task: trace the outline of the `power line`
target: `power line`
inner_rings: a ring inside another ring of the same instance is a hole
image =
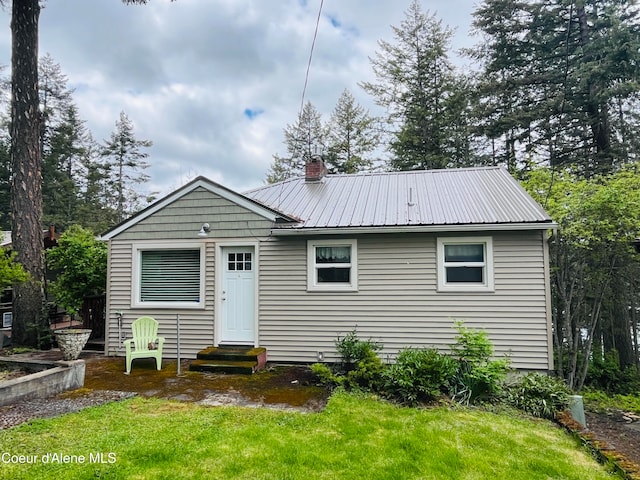
[[[324,0],[321,0],[316,23],[313,39],[309,56],[306,72],[303,90],[302,92],[300,108],[299,113],[299,118],[301,115],[303,110],[304,102],[309,75],[313,54],[314,49],[317,36]]]

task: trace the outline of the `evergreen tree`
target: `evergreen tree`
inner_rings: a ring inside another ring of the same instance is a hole
[[[39,62],[38,78],[39,86],[39,96],[41,116],[41,149],[43,158],[45,158],[49,152],[51,139],[53,132],[63,121],[63,117],[72,105],[72,95],[73,91],[67,87],[67,77],[63,73],[60,65],[54,61],[48,52]]]
[[[372,168],[373,161],[369,156],[379,145],[379,135],[376,128],[375,121],[363,107],[358,105],[352,94],[346,88],[342,93],[332,114],[328,127],[329,134],[328,139],[329,146],[326,162],[331,170],[337,173],[354,173]]]
[[[295,124],[289,124],[284,128],[284,133],[287,157],[274,156],[274,161],[267,176],[267,183],[273,183],[304,174],[305,163],[312,155],[325,153],[328,140],[328,129],[323,125],[320,113],[311,102],[306,102]]]
[[[467,158],[469,149],[464,136],[458,135],[465,117],[466,102],[461,102],[459,80],[448,57],[448,51],[453,32],[433,15],[423,12],[418,1],[413,0],[400,27],[392,26],[395,42],[379,41],[380,49],[371,61],[377,82],[365,82],[360,85],[376,99],[377,103],[388,111],[387,121],[392,137],[390,147],[393,157],[390,163],[391,169],[402,170],[451,167],[455,165],[461,155]]]
[[[108,194],[110,190],[110,166],[104,162],[100,153],[102,147],[97,144],[89,132],[85,145],[85,154],[82,159],[82,165],[84,176],[79,186],[79,194],[77,212],[78,224],[91,230],[96,234],[104,231],[117,223],[118,215],[114,206],[109,200],[113,196]]]
[[[474,26],[483,36],[483,42],[471,53],[482,65],[480,89],[482,110],[478,116],[483,119],[481,131],[488,138],[497,143],[496,156],[516,169],[530,164],[548,162],[552,165],[579,165],[585,175],[610,171],[615,166],[638,157],[636,151],[629,151],[629,141],[639,133],[637,118],[628,113],[637,110],[640,73],[640,26],[638,9],[628,2],[616,0],[584,0],[579,2],[487,0],[474,12]]]
[[[9,139],[0,135],[0,230],[11,230],[11,218],[10,214],[11,210],[10,193],[10,166]]]
[[[43,219],[46,225],[54,225],[63,230],[70,225],[83,221],[77,215],[79,191],[81,179],[86,175],[83,166],[83,159],[86,153],[86,145],[87,133],[83,123],[79,118],[75,105],[69,104],[58,124],[52,129],[46,145],[46,154],[43,158]]]
[[[41,315],[43,302],[44,266],[42,224],[42,201],[39,100],[38,89],[38,28],[40,9],[39,0],[13,0],[12,5],[12,18],[11,22],[12,38],[11,157],[12,248],[17,252],[17,261],[22,264],[29,277],[27,281],[15,285],[13,303],[14,320],[12,326],[12,340],[17,345],[38,346],[40,332],[49,329],[48,320]]]
[[[112,133],[109,140],[104,143],[101,154],[106,161],[105,166],[109,174],[110,194],[104,196],[108,204],[110,199],[117,214],[117,222],[122,221],[130,214],[138,210],[143,202],[147,201],[148,195],[140,193],[137,186],[148,181],[149,176],[143,171],[150,166],[145,160],[150,155],[141,149],[152,147],[152,142],[148,140],[139,140],[135,138],[133,124],[123,110],[116,122],[116,128]]]
[[[39,0],[12,0],[11,30],[12,34],[11,115],[11,204],[14,238],[13,247],[17,254],[17,258],[30,276],[29,280],[14,288],[12,339],[16,344],[37,345],[40,329],[50,329],[40,312],[43,301],[44,262],[41,221],[42,213],[40,126],[38,79],[38,38],[40,7]],[[147,0],[122,0],[127,4],[145,4]],[[31,322],[36,327],[28,328]]]

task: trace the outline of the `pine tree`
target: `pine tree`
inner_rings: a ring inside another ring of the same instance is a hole
[[[12,87],[11,110],[11,177],[12,247],[17,253],[17,260],[29,275],[29,280],[15,285],[13,303],[14,320],[12,326],[12,340],[17,345],[39,346],[39,333],[49,329],[48,322],[41,314],[43,302],[44,264],[42,226],[42,201],[40,135],[40,120],[38,86],[38,28],[40,9],[39,0],[14,0],[12,7]]]
[[[41,136],[38,85],[38,38],[40,7],[39,0],[13,0],[11,26],[12,37],[11,118],[11,164],[12,172],[11,205],[14,237],[13,246],[19,260],[31,278],[14,289],[12,337],[14,343],[37,346],[39,342],[39,331],[46,328],[47,334],[50,328],[41,314],[43,299],[44,263],[41,220],[42,215],[41,164],[40,140]],[[127,4],[145,4],[147,0],[122,0]],[[5,0],[0,0],[0,4],[5,4]]]
[[[72,105],[72,96],[73,90],[67,87],[67,78],[64,74],[60,65],[54,61],[50,54],[47,54],[39,60],[38,78],[39,86],[39,96],[41,116],[41,148],[43,159],[47,156],[50,145],[50,140],[54,130],[63,122],[63,117],[68,110]]]
[[[83,166],[83,161],[86,151],[87,132],[83,123],[79,118],[76,106],[70,103],[59,122],[51,131],[46,146],[47,153],[43,158],[43,219],[46,225],[55,225],[62,230],[75,223],[83,223],[82,218],[77,216],[78,200],[81,179],[85,177],[85,170]]]
[[[267,183],[273,183],[303,174],[306,161],[313,155],[326,153],[328,130],[323,124],[320,114],[311,102],[306,102],[295,124],[288,124],[284,130],[284,141],[287,151],[286,158],[274,154],[274,161],[267,176]]]
[[[375,120],[362,106],[358,105],[352,94],[346,88],[342,93],[331,116],[328,128],[329,133],[328,140],[329,145],[326,160],[329,169],[337,173],[354,173],[372,168],[373,162],[369,156],[379,145],[379,135],[375,124]]]
[[[530,163],[547,163],[554,165],[577,165],[585,175],[608,171],[638,154],[629,150],[629,140],[638,134],[638,125],[628,112],[637,108],[638,81],[640,77],[640,36],[639,11],[629,3],[616,0],[584,0],[579,2],[487,0],[474,12],[474,27],[483,34],[483,42],[471,53],[482,65],[480,89],[482,110],[482,134],[498,143],[497,156],[511,166],[520,168]]]
[[[126,216],[136,211],[149,196],[139,192],[135,187],[148,181],[149,176],[143,171],[150,166],[145,160],[150,155],[141,149],[152,147],[152,142],[148,140],[139,140],[135,138],[133,124],[123,110],[115,124],[116,128],[112,133],[109,140],[105,142],[101,153],[106,162],[113,194],[113,204],[116,212],[118,222],[124,220]]]
[[[414,0],[399,27],[392,26],[395,42],[379,41],[380,49],[371,61],[377,82],[365,82],[360,85],[377,100],[378,104],[388,111],[387,123],[392,137],[390,147],[393,157],[390,162],[391,169],[402,170],[449,167],[456,164],[460,155],[468,156],[468,145],[458,145],[462,137],[458,134],[466,106],[459,98],[459,82],[453,66],[448,57],[448,52],[453,31],[434,16],[423,12],[418,1]]]

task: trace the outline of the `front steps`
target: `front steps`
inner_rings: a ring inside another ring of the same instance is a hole
[[[194,371],[214,372],[232,374],[251,374],[261,369],[266,365],[267,357],[267,353],[265,348],[249,346],[220,346],[218,347],[209,347],[200,351],[197,355],[197,359],[190,363],[189,370]]]

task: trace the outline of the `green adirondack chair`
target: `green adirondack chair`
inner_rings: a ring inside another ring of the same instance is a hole
[[[130,374],[131,368],[132,360],[138,358],[156,358],[157,370],[161,370],[162,356],[162,351],[165,338],[157,336],[158,328],[158,323],[153,317],[144,316],[135,320],[132,324],[132,330],[133,338],[123,341],[126,351],[126,374]]]

